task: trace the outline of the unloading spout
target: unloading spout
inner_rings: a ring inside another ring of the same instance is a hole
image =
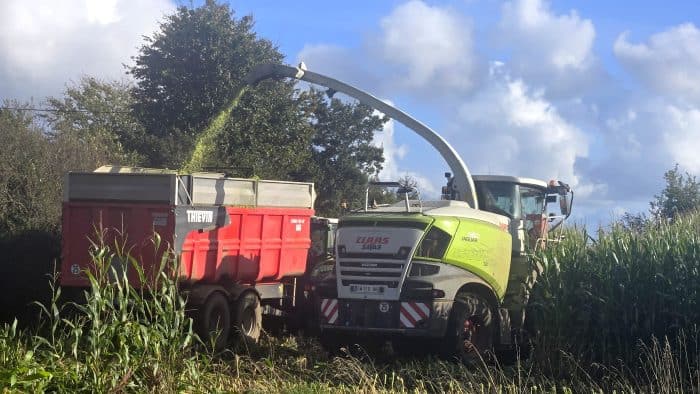
[[[271,79],[292,78],[327,87],[329,92],[341,92],[381,112],[404,125],[418,134],[434,147],[435,147],[448,164],[454,175],[450,183],[452,199],[465,201],[478,210],[478,201],[473,180],[467,167],[461,158],[447,141],[433,130],[404,112],[392,106],[361,90],[332,78],[316,73],[307,70],[303,62],[297,68],[280,64],[266,63],[255,67],[243,78],[248,85],[253,85],[265,79]]]

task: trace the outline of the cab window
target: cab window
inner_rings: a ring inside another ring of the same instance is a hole
[[[480,182],[476,184],[477,196],[479,203],[479,208],[483,210],[512,218],[517,217],[519,213],[518,210],[519,206],[516,202],[516,185],[512,183],[502,182]]]
[[[542,190],[520,185],[521,207],[525,230],[529,232],[533,231],[535,232],[531,235],[537,238],[541,236],[543,215],[545,212],[545,203],[546,193]]]
[[[543,190],[540,190],[524,186],[520,186],[520,192],[522,208],[522,212],[523,216],[532,215],[536,214],[541,215],[544,211],[545,194]]]

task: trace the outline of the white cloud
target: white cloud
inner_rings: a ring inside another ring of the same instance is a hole
[[[85,3],[87,14],[87,21],[90,23],[97,23],[102,25],[106,25],[117,22],[121,19],[117,11],[117,0],[86,0]]]
[[[458,14],[446,8],[432,7],[421,1],[413,0],[399,6],[380,21],[382,30],[378,48],[385,62],[397,66],[400,72],[396,80],[399,86],[419,89],[428,86],[435,88],[447,87],[453,90],[469,90],[474,83],[475,60],[473,50],[473,41],[470,23]]]
[[[673,160],[691,173],[700,174],[700,136],[700,109],[696,108],[689,108],[685,109],[677,107],[673,105],[668,105],[664,110],[663,118],[667,120],[664,124],[663,133],[663,139]]]
[[[567,14],[555,14],[546,0],[514,0],[505,3],[502,7],[501,18],[497,30],[498,41],[510,54],[507,64],[513,75],[523,78],[530,84],[547,88],[546,94],[550,97],[567,97],[589,91],[596,87],[605,86],[606,73],[600,65],[593,51],[596,32],[592,21],[581,17],[574,9]]]
[[[522,79],[513,79],[496,64],[493,69],[487,86],[461,105],[456,125],[451,139],[458,140],[457,149],[462,155],[466,162],[473,166],[472,172],[524,176],[540,179],[559,179],[589,194],[599,189],[599,185],[585,185],[582,178],[576,169],[577,159],[589,156],[589,140],[585,133],[562,117],[555,106],[544,98],[541,91],[532,91]]]
[[[618,205],[622,201],[648,201],[663,188],[663,173],[677,163],[685,170],[700,175],[700,158],[697,154],[700,149],[700,109],[692,106],[681,106],[666,98],[644,96],[623,105],[619,110],[619,114],[604,121],[604,140],[600,142],[604,149],[598,152],[598,157],[587,170],[590,176],[604,181],[608,186],[607,198],[615,200]]]
[[[554,15],[545,0],[517,0],[503,5],[500,27],[503,33],[511,44],[517,56],[516,61],[527,61],[532,63],[534,58],[538,60],[536,67],[544,66],[558,71],[567,70],[580,70],[588,67],[593,59],[592,48],[595,35],[595,30],[591,20],[583,19],[573,9],[569,14],[561,15]]]
[[[0,98],[11,98],[26,99],[30,97],[41,98],[48,95],[58,95],[66,83],[85,74],[114,79],[124,76],[123,63],[130,63],[130,56],[135,55],[144,35],[151,34],[158,26],[158,21],[175,7],[169,0],[153,0],[136,2],[124,0],[69,0],[60,2],[49,0],[8,0],[0,2],[0,51],[2,58],[0,65]]]
[[[646,43],[632,44],[628,39],[629,32],[622,33],[614,43],[614,53],[624,66],[655,92],[676,98],[680,97],[699,102],[700,98],[700,44],[700,31],[692,24],[688,23],[673,27],[665,31],[652,35]]]

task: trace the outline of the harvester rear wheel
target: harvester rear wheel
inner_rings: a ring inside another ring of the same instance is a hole
[[[479,295],[471,293],[457,295],[452,311],[443,353],[448,357],[455,358],[467,365],[472,365],[491,360],[493,356],[493,343],[495,322],[494,322],[492,309],[487,301]]]
[[[195,331],[206,346],[211,348],[215,351],[221,351],[225,349],[228,343],[231,331],[231,320],[229,304],[225,296],[219,292],[213,292],[201,307],[195,320]]]
[[[234,322],[233,326],[237,336],[236,345],[248,347],[257,344],[261,334],[262,328],[262,307],[258,295],[251,291],[247,291],[240,296],[236,301],[234,307]]]

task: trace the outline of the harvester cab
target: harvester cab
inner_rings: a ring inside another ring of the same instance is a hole
[[[545,246],[549,239],[549,233],[558,227],[570,216],[573,199],[573,192],[570,187],[562,182],[553,180],[548,183],[540,180],[520,177],[496,175],[474,175],[473,177],[480,205],[480,209],[508,217],[511,221],[509,226],[513,241],[513,253],[525,253]]]

